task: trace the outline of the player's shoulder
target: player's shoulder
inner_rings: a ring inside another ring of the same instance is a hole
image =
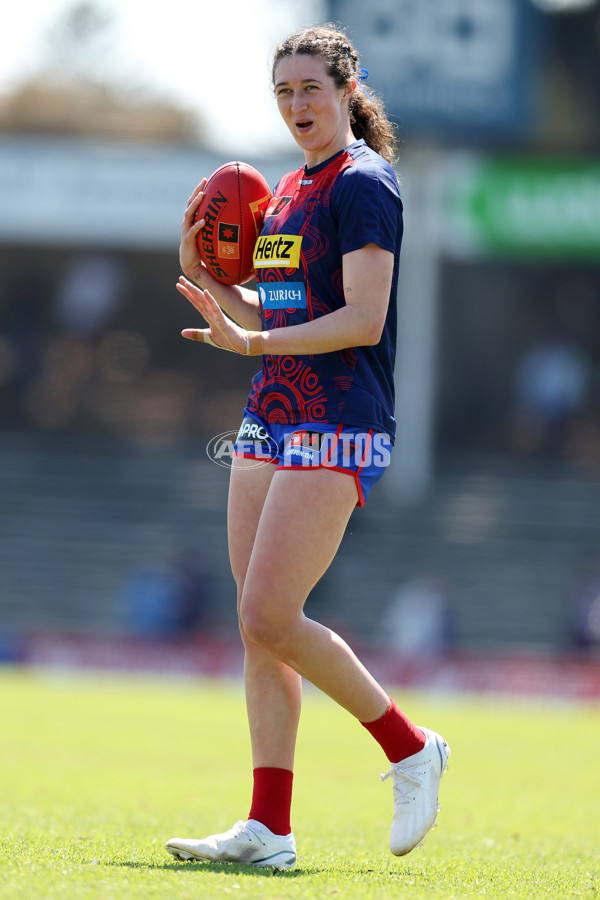
[[[361,139],[348,147],[345,152],[348,164],[344,166],[340,173],[340,187],[359,184],[370,185],[377,184],[386,188],[399,197],[400,191],[398,180],[393,167],[385,158],[367,145],[365,141]]]

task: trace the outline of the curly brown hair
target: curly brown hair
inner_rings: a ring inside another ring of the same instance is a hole
[[[282,58],[303,54],[319,57],[325,61],[328,73],[333,79],[338,87],[342,87],[352,79],[360,80],[361,71],[358,52],[344,32],[336,29],[331,23],[320,26],[313,26],[297,31],[279,43],[275,48],[272,67],[272,81],[275,85],[275,69]],[[397,140],[394,126],[387,117],[382,101],[370,88],[367,95],[358,85],[350,100],[349,109],[352,131],[357,139],[363,138],[368,145],[391,163],[397,157]]]

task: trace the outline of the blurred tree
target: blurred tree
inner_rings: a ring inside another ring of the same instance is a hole
[[[116,46],[114,14],[93,0],[77,0],[60,14],[50,27],[41,49],[39,69],[15,86],[11,93],[0,98],[0,131],[7,133],[38,133],[193,143],[202,143],[203,125],[197,113],[178,104],[144,84],[120,61]]]
[[[43,49],[42,66],[56,77],[69,81],[82,79],[87,82],[103,83],[106,79],[106,62],[111,60],[115,22],[114,14],[91,0],[78,0],[72,5],[67,7],[49,27]]]

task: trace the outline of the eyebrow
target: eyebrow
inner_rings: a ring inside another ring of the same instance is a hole
[[[300,80],[302,84],[313,83],[324,84],[321,80],[317,78],[308,78]],[[287,80],[276,83],[275,88],[289,84]]]

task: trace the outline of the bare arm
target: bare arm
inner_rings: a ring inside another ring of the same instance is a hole
[[[204,195],[204,190],[207,180],[203,179],[189,199],[182,224],[182,231],[180,249],[180,262],[182,270],[188,279],[203,290],[208,290],[221,308],[236,322],[249,331],[261,328],[261,315],[257,292],[240,286],[225,285],[217,281],[203,264],[197,246],[197,236],[204,224],[204,219],[194,223],[194,215]]]
[[[377,344],[381,337],[386,317],[392,280],[394,255],[374,244],[370,244],[362,248],[344,255],[342,263],[343,285],[346,306],[329,314],[300,325],[290,326],[263,332],[264,352],[274,355],[288,354],[293,355],[319,354],[351,347]]]
[[[214,343],[218,346],[238,353],[282,355],[303,355],[324,353],[355,346],[375,345],[379,342],[386,318],[393,273],[394,255],[374,244],[370,244],[343,256],[343,280],[346,306],[310,322],[257,333],[255,329],[248,329],[250,336],[224,316],[209,292],[198,291],[194,286],[181,280],[177,287],[203,315],[210,327],[206,329],[186,329],[182,334],[190,339]]]

